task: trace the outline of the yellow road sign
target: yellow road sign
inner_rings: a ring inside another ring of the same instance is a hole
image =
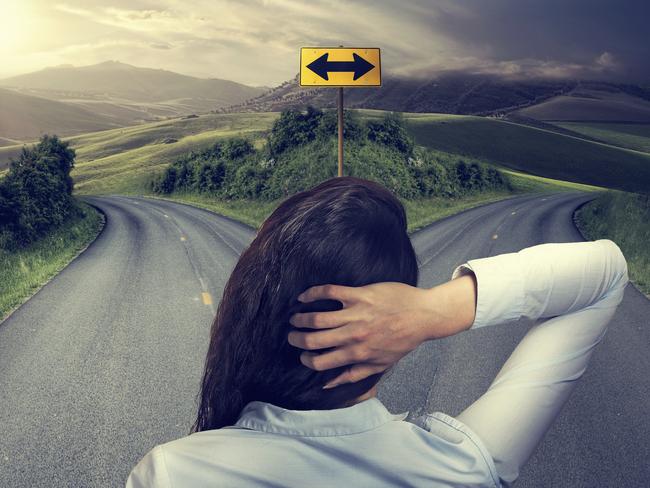
[[[357,87],[368,86],[381,86],[381,71],[380,48],[342,48],[302,47],[300,58],[300,86],[307,86]]]

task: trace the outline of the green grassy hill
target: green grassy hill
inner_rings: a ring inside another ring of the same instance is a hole
[[[186,118],[181,118],[98,132],[67,138],[77,153],[76,163],[72,174],[75,180],[75,188],[78,193],[140,192],[145,181],[154,171],[162,171],[166,165],[187,152],[204,148],[214,143],[216,139],[238,135],[247,135],[255,139],[260,138],[279,115],[274,113],[264,114],[254,114],[215,114]],[[22,146],[0,147],[0,167],[6,167],[9,158],[16,156]]]
[[[630,124],[626,123],[580,122],[567,122],[563,123],[555,123],[554,125],[597,140],[605,143],[643,152],[650,152],[650,123],[636,123]]]
[[[629,191],[650,191],[650,155],[639,151],[634,151],[490,118],[433,114],[403,114],[417,143],[447,154],[459,154],[532,175]],[[77,153],[76,167],[73,171],[77,192],[88,193],[142,192],[144,183],[152,172],[159,172],[180,155],[192,150],[205,148],[219,138],[240,134],[249,136],[261,146],[263,138],[277,117],[278,113],[242,113],[238,114],[212,114],[189,118],[180,118],[93,133],[67,138]],[[0,167],[5,166],[9,157],[16,155],[21,146],[0,146]],[[380,118],[385,113],[377,110],[360,110],[361,118]]]
[[[494,163],[523,172],[556,179],[635,192],[650,192],[650,154],[586,140],[545,130],[490,118],[429,114],[410,114],[406,117],[410,124],[410,129],[418,144],[446,152],[465,155]]]

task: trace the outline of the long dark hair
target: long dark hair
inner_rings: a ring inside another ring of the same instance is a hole
[[[297,301],[297,296],[310,286],[327,283],[356,286],[385,281],[396,281],[416,286],[418,277],[417,259],[408,235],[405,211],[399,200],[388,190],[379,184],[354,177],[331,178],[309,190],[298,193],[284,200],[262,225],[252,243],[242,254],[227,283],[211,329],[211,337],[200,394],[198,414],[192,432],[220,428],[235,423],[244,406],[252,400],[264,401],[285,408],[298,410],[340,408],[366,392],[378,382],[382,374],[376,374],[362,381],[322,390],[324,384],[342,372],[344,368],[318,372],[305,367],[299,360],[301,351],[288,343],[287,336],[292,327],[288,319],[296,311],[341,309],[341,302],[328,300],[304,304]]]

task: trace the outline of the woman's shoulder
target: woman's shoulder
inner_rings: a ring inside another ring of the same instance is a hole
[[[415,432],[431,449],[437,452],[441,458],[449,459],[456,463],[461,459],[468,460],[474,467],[478,466],[471,459],[477,460],[496,485],[500,486],[499,478],[494,461],[486,446],[479,436],[461,421],[445,413],[436,411],[431,413],[410,417],[402,424],[409,424],[409,428]]]
[[[221,428],[192,433],[186,436],[178,438],[156,446],[167,455],[188,450],[203,449],[209,445],[213,449],[217,448],[221,445],[225,446],[233,444],[233,439],[256,438],[260,433],[252,430],[234,426],[228,426]]]
[[[159,487],[164,488],[172,485],[171,481],[178,473],[182,473],[184,480],[194,472],[199,477],[201,470],[194,469],[200,465],[205,472],[207,465],[219,459],[227,462],[229,458],[241,456],[242,452],[237,446],[243,447],[241,442],[235,441],[256,436],[257,432],[233,426],[193,433],[189,435],[157,445],[148,452],[131,471],[126,484],[127,488]]]

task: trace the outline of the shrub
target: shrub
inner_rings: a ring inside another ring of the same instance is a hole
[[[348,110],[344,110],[344,122],[343,127],[344,141],[348,142],[352,141],[362,143],[367,140],[367,126],[361,122],[356,112]],[[316,129],[316,137],[322,140],[327,140],[338,136],[338,114],[336,110],[331,110],[324,113],[320,119],[319,124]]]
[[[368,121],[368,139],[385,145],[393,148],[409,156],[413,155],[414,144],[413,140],[408,134],[401,114],[391,112],[385,115],[383,119],[379,121]]]
[[[316,135],[316,130],[324,113],[316,108],[309,106],[304,114],[300,110],[294,109],[287,110],[282,112],[280,117],[274,124],[268,139],[268,147],[271,155],[276,156],[290,148],[303,145],[315,139]]]
[[[215,163],[207,162],[200,164],[197,170],[196,185],[198,190],[202,192],[215,192],[221,188],[225,175],[225,166],[221,161]]]
[[[74,202],[72,195],[73,183],[70,172],[73,167],[75,154],[68,146],[68,142],[63,142],[56,136],[44,135],[38,144],[31,148],[24,147],[17,159],[11,161],[8,174],[0,183],[0,231],[3,247],[20,247],[25,246],[43,236],[52,228],[59,226],[73,212]]]
[[[332,110],[326,112],[310,107],[305,111],[285,110],[271,128],[266,149],[257,152],[249,140],[240,138],[221,140],[206,150],[189,153],[168,167],[164,174],[152,180],[152,188],[155,192],[166,193],[181,191],[207,192],[221,198],[231,199],[244,198],[278,199],[306,189],[336,175],[337,147],[337,112]],[[507,189],[508,183],[504,176],[495,169],[479,163],[446,157],[440,157],[438,152],[416,150],[400,114],[389,113],[382,119],[364,123],[354,111],[345,111],[344,144],[346,173],[382,183],[399,196],[407,199],[434,196],[454,197],[487,189]]]
[[[201,151],[193,151],[180,158],[166,169],[163,174],[153,178],[149,187],[156,193],[168,194],[177,191],[191,191],[217,193],[223,190],[225,184],[233,181],[238,166],[243,162],[249,160],[257,160],[258,156],[254,147],[249,140],[242,138],[231,139],[218,141],[210,147]]]

